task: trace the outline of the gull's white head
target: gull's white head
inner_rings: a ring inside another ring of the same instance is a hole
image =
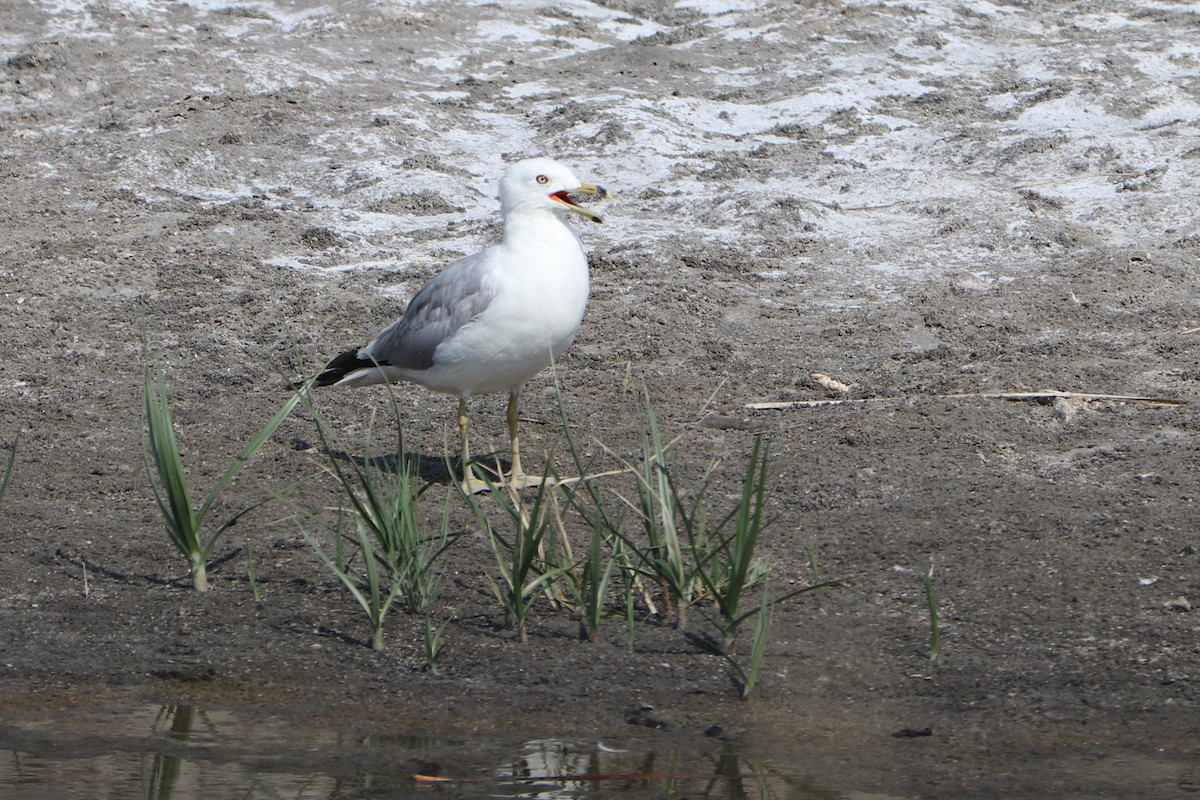
[[[516,162],[508,166],[501,179],[499,192],[502,214],[505,218],[514,213],[537,211],[550,211],[563,220],[569,211],[598,223],[603,223],[603,219],[597,212],[579,205],[569,196],[573,194],[589,194],[604,199],[611,195],[602,187],[580,181],[571,170],[549,158],[535,158]]]

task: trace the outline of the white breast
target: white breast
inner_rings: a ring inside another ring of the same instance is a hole
[[[584,315],[589,293],[587,257],[573,228],[550,215],[506,230],[505,242],[493,250],[498,263],[487,278],[496,294],[486,310],[437,347],[432,368],[403,376],[434,390],[463,396],[515,390],[562,355],[574,339]]]

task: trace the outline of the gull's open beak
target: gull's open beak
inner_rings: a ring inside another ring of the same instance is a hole
[[[569,210],[597,223],[604,224],[604,220],[598,213],[575,202],[570,195],[575,194],[583,194],[594,195],[603,200],[613,196],[604,187],[586,183],[569,192],[565,191],[556,192],[550,195],[551,199],[565,206]]]

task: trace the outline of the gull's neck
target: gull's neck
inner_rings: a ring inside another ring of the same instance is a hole
[[[542,208],[524,209],[517,213],[505,214],[504,225],[503,245],[508,248],[527,248],[534,244],[558,246],[572,242],[581,247],[576,230],[565,220],[568,212]]]

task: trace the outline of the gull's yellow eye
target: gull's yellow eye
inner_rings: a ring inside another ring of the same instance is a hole
[[[538,175],[536,178],[536,182],[541,185],[546,185],[549,181],[548,176],[544,175]]]

